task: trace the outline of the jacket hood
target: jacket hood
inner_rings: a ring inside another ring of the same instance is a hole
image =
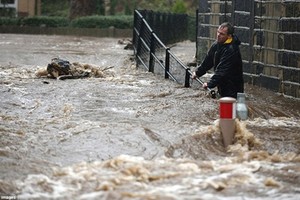
[[[241,43],[241,42],[238,37],[234,34],[233,37],[233,42],[231,43],[238,45],[242,44]]]

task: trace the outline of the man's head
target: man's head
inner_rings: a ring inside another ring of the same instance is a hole
[[[217,34],[217,42],[220,43],[224,43],[227,39],[232,38],[232,36],[234,32],[234,28],[230,23],[226,22],[224,23],[223,23],[218,27]]]

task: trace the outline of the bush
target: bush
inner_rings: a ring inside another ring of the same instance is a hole
[[[121,29],[129,29],[133,27],[133,16],[126,15],[124,16],[90,16],[77,18],[72,21],[71,24],[72,27],[83,28],[108,28],[113,26],[113,27]]]
[[[49,27],[67,27],[69,26],[77,28],[105,28],[114,27],[120,29],[133,29],[133,15],[118,15],[116,16],[89,16],[77,18],[71,21],[66,18],[62,17],[50,17],[42,16],[36,17],[18,18],[14,18],[0,17],[0,26],[3,25],[9,26],[10,25],[17,26],[24,25],[22,26]],[[188,38],[194,42],[196,38],[196,17],[188,16]]]
[[[67,18],[69,14],[70,2],[70,0],[42,0],[41,12],[43,16],[48,16],[65,17]]]
[[[190,16],[188,18],[188,36],[189,40],[194,41],[196,41],[197,34],[196,31],[196,17]]]
[[[175,4],[171,7],[173,8],[171,9],[173,13],[178,13],[185,14],[187,11],[187,6],[186,8],[185,4],[183,0],[176,0]]]
[[[20,20],[16,18],[12,18],[2,17],[0,19],[0,26],[3,25],[18,25],[20,24]]]
[[[69,25],[69,21],[67,18],[61,17],[50,17],[41,16],[37,17],[30,17],[24,18],[21,22],[22,25],[29,26],[38,26],[55,27],[64,27]]]
[[[79,28],[105,28],[114,27],[120,29],[133,29],[133,15],[119,15],[117,16],[89,16],[77,18],[71,21],[64,17],[57,17],[41,16],[21,18],[12,18],[0,17],[0,25],[14,25],[33,26],[38,27],[42,26],[47,27],[67,27],[69,26]]]

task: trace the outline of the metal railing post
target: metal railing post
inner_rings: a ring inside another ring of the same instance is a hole
[[[190,87],[190,68],[188,68],[186,69],[185,78],[185,82],[184,87]]]
[[[137,46],[138,40],[137,42],[138,38],[138,34],[136,29],[135,28],[137,27],[138,19],[138,15],[136,10],[135,9],[134,16],[134,23],[133,34],[133,38],[132,42],[133,40],[134,51],[134,55],[136,55]]]
[[[152,30],[151,34],[150,45],[150,50],[149,65],[149,72],[154,72],[154,63],[155,65],[154,61],[155,47],[155,42],[154,33]]]
[[[136,60],[138,60],[137,58],[138,58],[141,52],[142,42],[142,36],[144,33],[143,34],[144,30],[144,24],[143,19],[141,25],[139,32],[137,40],[137,46],[136,55]],[[137,68],[138,66],[138,61],[137,63]]]
[[[166,48],[166,52],[165,63],[165,79],[168,79],[169,78],[169,74],[170,62],[170,53],[169,52],[170,48]]]

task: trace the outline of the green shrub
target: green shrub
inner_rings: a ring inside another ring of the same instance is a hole
[[[70,0],[42,0],[41,12],[43,16],[48,16],[65,17],[67,18],[69,14],[70,4]]]
[[[82,28],[108,28],[113,26],[113,27],[121,29],[129,29],[133,27],[133,16],[127,15],[123,15],[125,16],[92,16],[82,17],[75,19],[71,22],[71,26],[73,27]]]
[[[12,18],[0,17],[0,25],[18,25],[29,26],[42,27],[40,26],[47,27],[65,27],[69,26],[79,28],[106,28],[113,27],[121,29],[129,29],[133,28],[133,15],[119,15],[117,16],[89,16],[77,18],[70,22],[67,18],[63,17],[38,16],[34,17],[18,18]]]
[[[196,22],[197,24],[196,20],[196,17],[190,16],[188,16],[188,39],[192,41],[196,41]]]
[[[53,17],[39,16],[37,17],[28,17],[23,19],[21,23],[26,26],[38,26],[55,27],[64,27],[69,25],[69,21],[67,18],[61,17]]]
[[[173,13],[178,13],[185,14],[187,12],[187,8],[183,0],[176,0],[175,4],[173,5],[171,10],[172,10]]]
[[[1,17],[0,20],[0,25],[18,25],[20,24],[20,20],[16,18]]]

